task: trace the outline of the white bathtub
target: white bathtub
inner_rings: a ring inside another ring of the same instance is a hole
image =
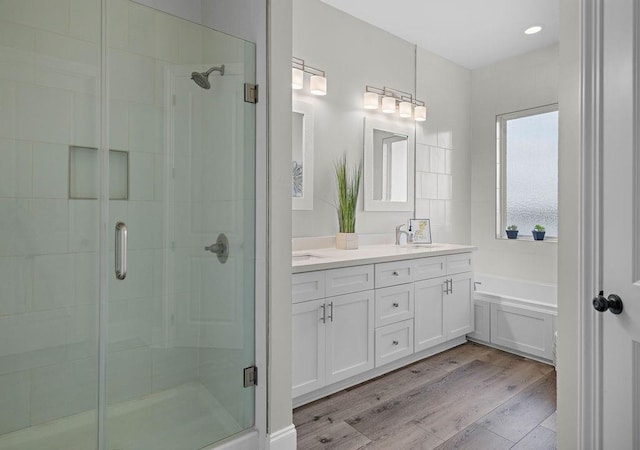
[[[555,330],[555,320],[557,313],[557,285],[545,284],[479,274],[475,274],[476,288],[474,293],[475,307],[475,331],[468,336],[472,340],[488,344],[502,349],[534,358],[549,363],[554,362]]]

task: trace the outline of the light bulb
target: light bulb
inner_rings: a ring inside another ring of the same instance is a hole
[[[414,117],[415,121],[426,121],[426,107],[424,106],[416,106],[414,110]]]
[[[408,118],[412,116],[412,104],[409,102],[404,101],[399,103],[399,113],[400,117],[404,118]]]
[[[364,95],[364,108],[367,109],[377,109],[379,105],[379,101],[378,94],[377,94],[373,92],[365,92]]]
[[[327,92],[327,79],[322,76],[315,75],[310,77],[310,92],[315,95],[324,96]]]
[[[303,88],[304,80],[304,74],[302,70],[297,68],[292,68],[292,89],[294,89],[298,90]]]
[[[393,97],[388,96],[384,96],[382,99],[382,112],[387,113],[395,113],[396,111],[396,99]]]

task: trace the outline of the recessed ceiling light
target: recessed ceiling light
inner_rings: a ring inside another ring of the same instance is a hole
[[[528,35],[535,34],[541,31],[543,27],[539,26],[531,26],[524,31],[524,33]]]

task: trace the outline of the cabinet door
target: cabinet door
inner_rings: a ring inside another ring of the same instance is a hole
[[[444,296],[444,311],[446,335],[448,340],[459,336],[466,335],[474,330],[473,280],[473,273],[467,272],[447,277],[452,281],[450,285],[450,292]]]
[[[439,278],[416,282],[414,288],[414,308],[415,352],[427,349],[445,341],[446,337],[445,333],[444,322],[443,300],[445,288],[445,283],[446,277]]]
[[[374,290],[369,290],[325,299],[327,314],[326,341],[327,345],[326,364],[326,383],[330,384],[374,368]]]
[[[325,334],[326,326],[323,322],[324,299],[293,304],[292,309],[292,394],[293,398],[325,386]]]

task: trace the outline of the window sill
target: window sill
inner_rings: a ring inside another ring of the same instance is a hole
[[[506,237],[496,237],[496,240],[511,241],[537,242],[546,243],[544,242],[551,243],[557,243],[559,238],[555,237],[548,237],[550,238],[545,237],[543,240],[539,241],[534,240],[532,236],[524,236],[520,237],[520,236],[516,239],[509,239],[505,236]]]

